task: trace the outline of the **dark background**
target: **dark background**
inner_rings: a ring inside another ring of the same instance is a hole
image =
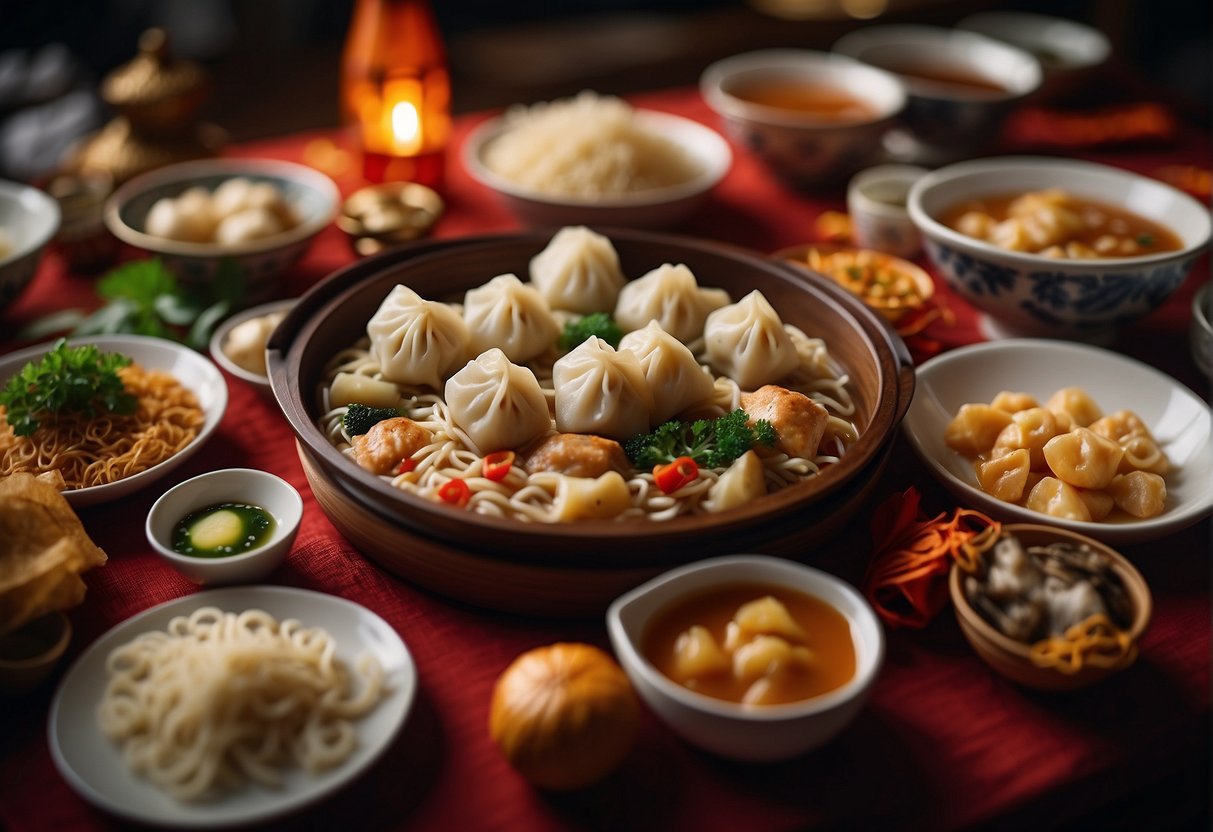
[[[996,8],[1036,11],[1088,21],[1112,38],[1116,60],[1132,67],[1136,75],[1168,90],[1189,117],[1207,122],[1213,77],[1210,61],[1211,3],[1207,0],[1056,0],[1052,2],[940,2],[936,0],[880,0],[849,4],[842,0],[589,0],[562,2],[479,0],[433,0],[434,8],[449,49],[455,112],[536,101],[588,88],[615,93],[693,82],[709,61],[755,47],[786,46],[826,49],[841,35],[868,22],[850,17],[841,9],[861,5],[886,9],[873,22],[923,22],[950,25],[969,13]],[[338,122],[337,81],[340,53],[354,0],[0,0],[0,117],[18,107],[10,89],[6,100],[3,57],[26,56],[47,44],[63,44],[78,61],[76,83],[95,86],[104,73],[133,57],[139,32],[154,24],[170,30],[174,53],[201,61],[213,72],[217,88],[203,115],[227,128],[236,140],[334,124]],[[807,18],[793,21],[766,11],[782,2],[811,10]]]

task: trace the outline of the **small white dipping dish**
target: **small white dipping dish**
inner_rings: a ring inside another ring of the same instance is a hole
[[[257,582],[270,574],[283,562],[295,539],[302,519],[303,503],[296,489],[279,477],[261,470],[234,468],[209,472],[185,481],[170,489],[153,504],[145,525],[147,539],[162,558],[191,581],[203,585],[220,585]],[[174,527],[188,514],[213,505],[226,502],[244,503],[260,507],[273,517],[275,526],[265,543],[244,553],[214,558],[188,556],[173,551],[172,540]]]
[[[283,316],[297,303],[297,299],[284,299],[255,306],[233,314],[217,327],[209,341],[209,352],[213,360],[230,375],[255,387],[258,391],[271,398],[272,394],[268,376],[264,371],[264,346],[274,326],[259,326],[254,322],[272,315]],[[240,363],[227,351],[233,347],[232,341],[234,329],[243,347],[254,348],[259,340],[262,360],[262,372],[257,372],[245,365],[249,362]]]
[[[856,245],[861,248],[873,249],[902,258],[913,259],[921,252],[922,245],[920,233],[910,217],[906,206],[909,192],[914,183],[928,173],[927,169],[911,165],[880,165],[861,171],[850,180],[847,192],[847,204],[853,227],[853,234]]]
[[[852,586],[825,572],[791,561],[768,556],[743,554],[703,560],[666,572],[616,599],[607,611],[607,624],[614,651],[641,698],[665,724],[688,742],[720,756],[745,762],[764,762],[788,759],[822,746],[844,729],[859,712],[884,660],[884,630],[869,605]],[[819,598],[840,612],[849,623],[856,654],[856,671],[852,679],[833,691],[798,702],[780,705],[746,706],[697,693],[669,679],[640,652],[646,630],[656,615],[681,599],[717,587],[753,583],[780,586]]]
[[[547,194],[519,185],[491,170],[485,162],[487,148],[509,130],[505,117],[492,118],[473,129],[463,145],[462,154],[463,165],[471,177],[494,192],[516,217],[533,227],[557,227],[571,225],[607,226],[629,228],[661,228],[674,225],[693,214],[707,199],[711,191],[727,174],[732,164],[732,153],[725,139],[708,127],[683,117],[645,109],[635,109],[634,118],[637,128],[672,142],[699,165],[699,174],[686,182],[614,196],[582,197]]]

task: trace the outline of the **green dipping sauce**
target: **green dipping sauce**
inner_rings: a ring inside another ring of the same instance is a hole
[[[172,547],[175,552],[189,556],[205,558],[219,558],[238,555],[256,548],[266,542],[276,525],[274,518],[265,510],[257,506],[243,503],[226,502],[212,505],[187,514],[175,525],[172,536]]]

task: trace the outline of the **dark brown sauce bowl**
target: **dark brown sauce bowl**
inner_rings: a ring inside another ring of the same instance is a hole
[[[720,515],[684,517],[652,523],[589,522],[542,524],[479,515],[402,492],[356,465],[330,444],[317,424],[324,367],[334,355],[363,336],[367,322],[393,286],[401,282],[429,299],[448,299],[508,271],[526,279],[529,260],[548,244],[552,230],[424,243],[392,250],[338,271],[307,293],[273,334],[266,349],[272,391],[296,435],[313,475],[387,526],[434,541],[438,545],[514,563],[555,568],[614,570],[667,566],[734,550],[741,541],[753,548],[833,522],[840,508],[835,495],[865,493],[860,481],[875,476],[913,395],[914,366],[901,340],[864,304],[829,280],[735,247],[676,235],[599,228],[613,241],[625,274],[634,279],[664,263],[686,263],[702,285],[725,288],[735,300],[759,288],[783,318],[812,336],[824,338],[836,363],[850,376],[860,437],[840,462],[813,478]],[[367,553],[383,562],[384,547]]]

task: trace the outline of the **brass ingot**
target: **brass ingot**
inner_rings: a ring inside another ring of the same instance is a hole
[[[444,211],[444,201],[432,188],[413,182],[389,182],[365,187],[357,191],[345,200],[336,224],[350,237],[355,252],[363,256],[428,236]]]

